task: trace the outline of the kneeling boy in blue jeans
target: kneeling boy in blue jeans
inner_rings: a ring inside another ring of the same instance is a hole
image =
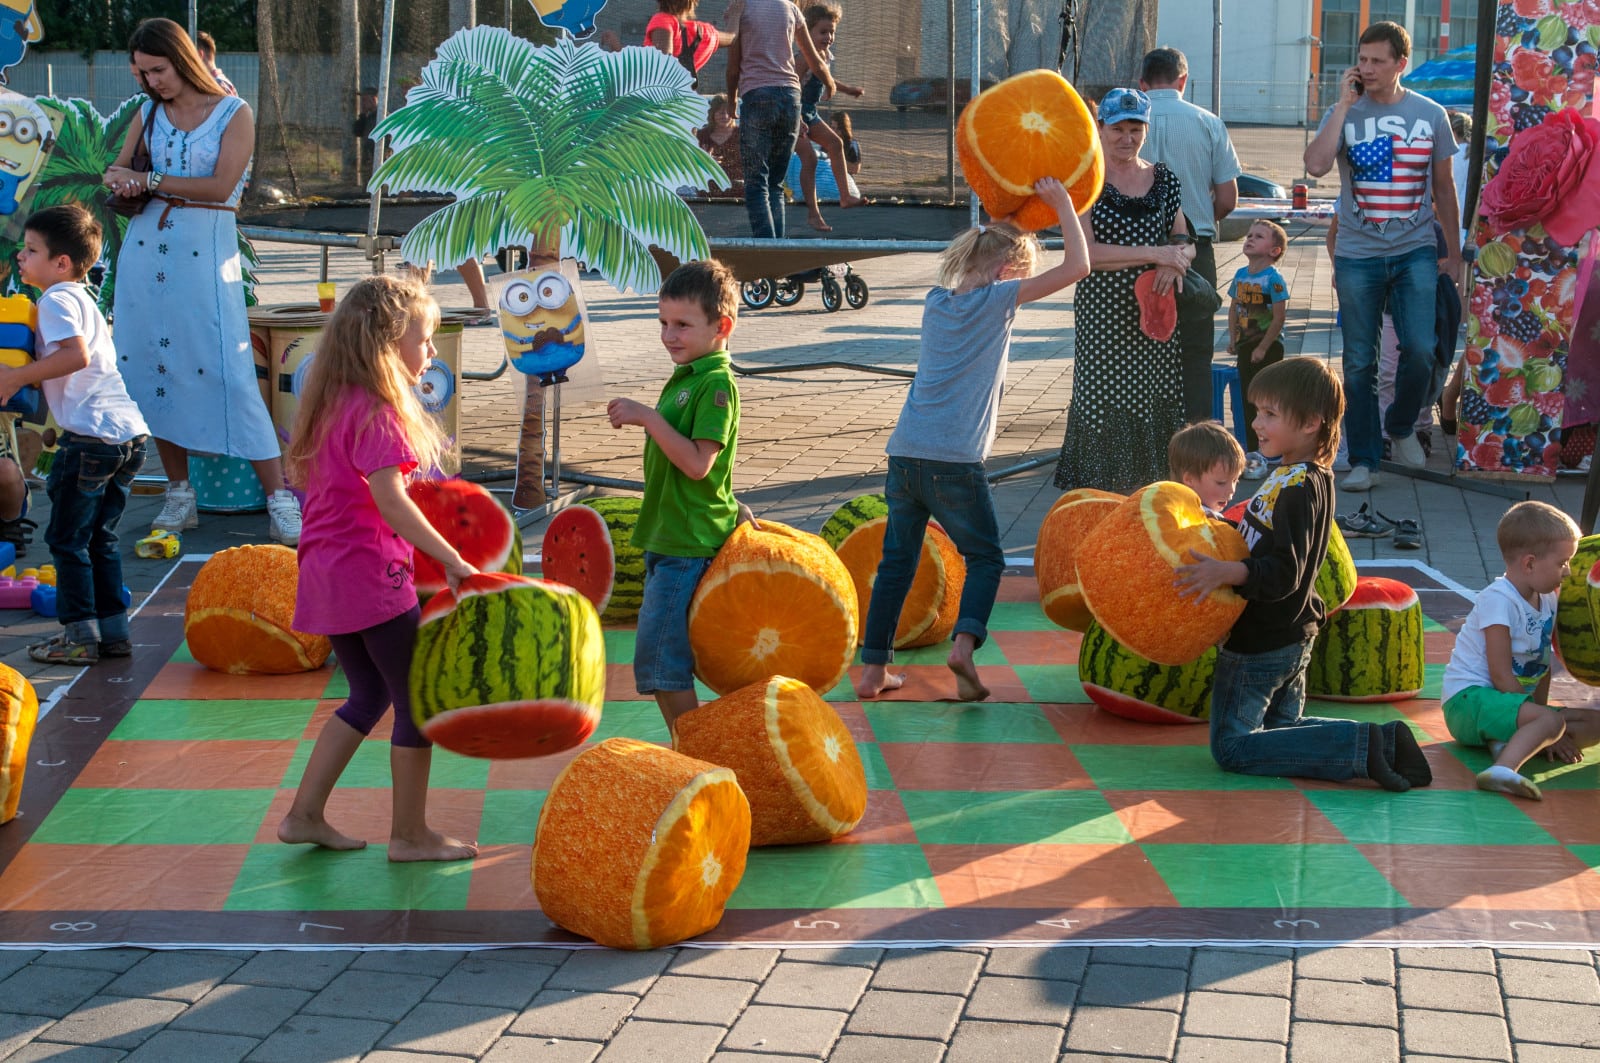
[[[737,317],[738,285],[730,270],[718,261],[701,261],[682,265],[665,280],[658,294],[662,342],[676,367],[654,408],[624,397],[610,400],[607,411],[613,427],[636,425],[646,429],[643,500],[632,542],[645,553],[646,576],[635,642],[634,673],[637,692],[653,694],[670,730],[681,715],[698,707],[688,629],[688,610],[698,582],[737,523],[749,515],[735,500],[731,486],[739,423],[739,399],[726,346]]]
[[[1431,783],[1431,771],[1409,728],[1402,721],[1384,725],[1303,716],[1306,675],[1314,641],[1327,612],[1313,586],[1328,549],[1333,508],[1332,464],[1345,405],[1341,385],[1321,360],[1301,356],[1265,367],[1252,382],[1248,399],[1256,408],[1254,426],[1263,456],[1282,458],[1249,503],[1239,529],[1252,553],[1246,561],[1223,561],[1192,553],[1195,563],[1179,568],[1176,581],[1186,597],[1201,598],[1222,586],[1234,587],[1247,604],[1224,645],[1219,647],[1211,700],[1210,733],[1212,756],[1224,770],[1246,774],[1344,780],[1364,776],[1395,792]]]
[[[16,256],[22,281],[44,291],[38,303],[38,339],[44,354],[26,366],[0,370],[0,403],[24,386],[39,384],[62,431],[60,446],[46,482],[52,507],[45,536],[57,573],[57,607],[63,633],[29,648],[30,657],[39,662],[88,665],[103,657],[128,657],[132,651],[127,610],[121,599],[122,571],[116,531],[134,478],[144,463],[148,429],[117,369],[109,327],[82,282],[101,251],[101,227],[86,210],[74,204],[52,207],[32,214],[26,223],[24,248]]]

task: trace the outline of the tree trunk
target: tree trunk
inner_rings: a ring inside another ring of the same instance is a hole
[[[257,30],[264,117],[261,125],[269,123],[275,127],[278,142],[291,190],[297,198],[301,194],[284,128],[284,118],[277,72],[277,60],[274,37],[275,0],[257,0]],[[271,104],[270,119],[265,116],[267,102]],[[258,127],[258,140],[262,140],[261,131]]]
[[[531,374],[523,374],[525,389],[523,419],[519,439],[515,488],[511,501],[515,509],[532,509],[542,506],[547,501],[544,484],[543,409],[544,389],[538,377]],[[530,250],[527,266],[528,271],[559,262],[557,253],[535,248]]]
[[[360,21],[358,0],[340,0],[339,33],[339,67],[345,80],[343,94],[344,100],[341,121],[347,120],[353,134],[344,141],[345,146],[342,156],[344,171],[352,187],[364,190],[368,174],[365,164],[368,156],[366,137],[354,132],[361,110],[361,87]]]

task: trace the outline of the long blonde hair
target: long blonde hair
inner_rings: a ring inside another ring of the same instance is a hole
[[[966,230],[955,238],[941,255],[937,280],[939,286],[953,290],[990,283],[1006,267],[1016,267],[1031,275],[1037,261],[1039,244],[1034,236],[1007,222],[995,222]]]
[[[322,336],[302,392],[290,446],[284,458],[289,480],[303,488],[331,429],[331,409],[347,388],[359,388],[371,397],[372,405],[360,430],[364,430],[382,405],[393,409],[402,432],[423,471],[439,467],[448,445],[439,423],[425,411],[414,390],[414,383],[399,354],[399,344],[412,322],[421,316],[429,333],[438,327],[440,312],[421,275],[374,275],[357,282],[338,304]]]

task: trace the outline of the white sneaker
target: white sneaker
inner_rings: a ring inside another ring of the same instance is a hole
[[[1247,457],[1246,465],[1241,477],[1246,480],[1255,481],[1264,479],[1268,473],[1268,464],[1265,458],[1259,453],[1251,452]]]
[[[1413,468],[1425,468],[1427,463],[1426,455],[1415,433],[1392,441],[1392,452],[1394,460],[1403,465]]]
[[[294,495],[286,489],[279,489],[267,501],[271,539],[289,546],[297,545],[301,532],[301,513],[298,501]]]
[[[198,527],[198,517],[196,491],[191,487],[188,480],[169,483],[166,490],[162,509],[152,524],[152,529],[163,529],[176,532]]]
[[[1348,459],[1348,441],[1342,432],[1338,448],[1332,468],[1336,472],[1348,472],[1352,468]]]
[[[1377,484],[1379,478],[1377,473],[1365,465],[1355,465],[1339,485],[1340,490],[1355,492],[1365,492]]]

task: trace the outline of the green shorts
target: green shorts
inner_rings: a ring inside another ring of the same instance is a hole
[[[1490,741],[1508,741],[1518,728],[1517,720],[1522,706],[1532,700],[1531,694],[1523,692],[1509,693],[1488,686],[1475,686],[1461,689],[1442,706],[1446,724],[1452,736],[1458,743],[1483,747]]]

